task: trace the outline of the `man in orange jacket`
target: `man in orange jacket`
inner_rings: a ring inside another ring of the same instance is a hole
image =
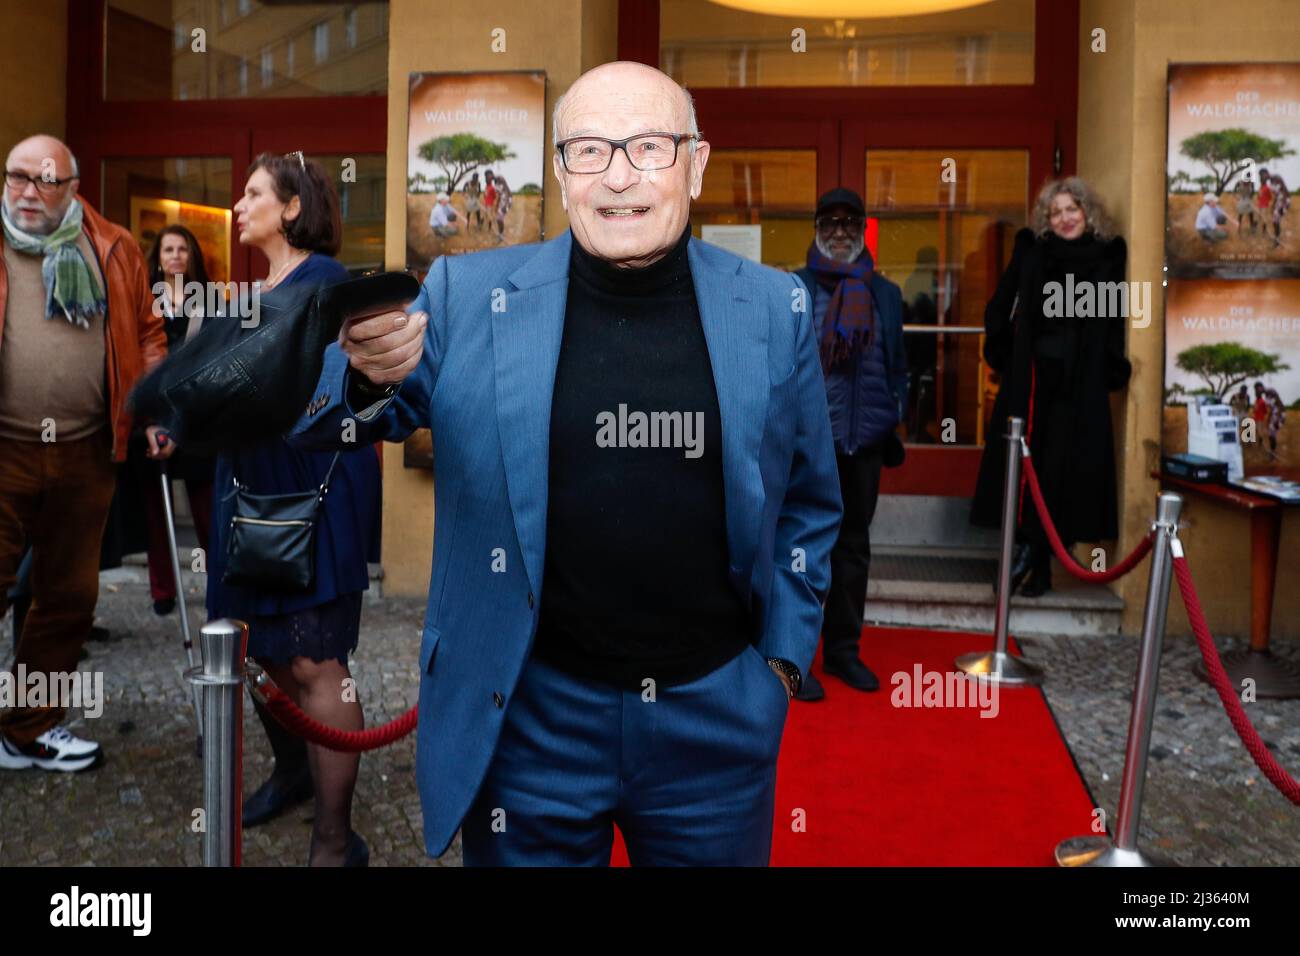
[[[2,207],[3,254],[0,258],[0,615],[25,548],[33,547],[33,602],[23,627],[11,675],[4,675],[10,693],[0,696],[0,744],[0,769],[84,770],[99,761],[99,744],[76,737],[60,726],[69,705],[87,705],[70,679],[91,626],[98,593],[100,542],[115,488],[115,463],[125,460],[131,423],[125,400],[136,381],[165,357],[164,320],[154,314],[144,258],[131,234],[96,213],[77,193],[79,179],[76,161],[64,143],[43,134],[22,141],[7,155]],[[147,429],[151,457],[168,457],[175,445],[159,443],[159,428]]]

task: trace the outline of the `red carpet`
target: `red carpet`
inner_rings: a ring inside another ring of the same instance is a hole
[[[863,659],[882,680],[880,692],[860,693],[814,669],[827,691],[823,702],[792,702],[779,760],[772,865],[794,866],[1054,866],[1053,850],[1060,840],[1090,832],[1093,804],[1038,689],[1000,690],[996,718],[981,717],[979,707],[893,707],[896,672],[913,677],[918,662],[923,672],[949,673],[958,654],[992,648],[991,636],[912,629],[866,628],[861,645]],[[612,863],[626,866],[626,851],[616,835]],[[793,828],[801,810],[805,825],[802,833]]]

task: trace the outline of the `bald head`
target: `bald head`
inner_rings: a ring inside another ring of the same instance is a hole
[[[634,106],[658,108],[659,112],[669,112],[676,122],[673,131],[684,131],[695,135],[699,133],[693,100],[688,91],[659,69],[633,61],[616,61],[598,66],[581,75],[556,102],[553,111],[553,142],[582,133],[581,116],[595,104],[602,109],[609,98]]]
[[[13,223],[26,232],[36,235],[47,235],[59,225],[77,193],[79,171],[74,157],[64,142],[52,136],[40,134],[23,140],[13,147],[6,158],[5,172],[20,172],[43,184],[39,190],[34,182],[25,181],[16,187],[6,182],[3,200],[6,213]]]
[[[51,168],[53,177],[59,179],[69,178],[78,175],[75,159],[66,144],[54,137],[44,134],[37,134],[21,141],[7,154],[6,169],[20,168],[15,164],[22,163],[24,167],[33,164],[37,175],[44,168]],[[23,168],[26,173],[33,174],[31,169]]]
[[[553,119],[554,142],[569,144],[552,159],[574,240],[589,253],[618,267],[635,268],[652,264],[674,248],[688,228],[690,202],[699,195],[710,146],[700,138],[690,93],[663,72],[638,62],[610,62],[581,75],[556,103]]]

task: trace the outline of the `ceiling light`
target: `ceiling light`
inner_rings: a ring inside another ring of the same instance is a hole
[[[942,13],[988,3],[992,0],[710,0],[719,5],[754,13],[769,15],[851,19],[896,17]]]

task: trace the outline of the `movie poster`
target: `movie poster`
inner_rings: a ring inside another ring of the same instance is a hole
[[[1188,280],[1171,279],[1166,290],[1166,325],[1165,398],[1163,448],[1166,454],[1188,451],[1188,422],[1202,399],[1229,407],[1236,420],[1243,464],[1246,474],[1293,474],[1300,461],[1300,279],[1244,282],[1218,279]]]
[[[407,267],[423,273],[436,257],[542,240],[542,190],[545,174],[545,74],[541,72],[502,72],[498,73],[410,74],[407,199]]]
[[[1169,66],[1167,163],[1166,263],[1170,277],[1257,278],[1300,277],[1300,212],[1293,208],[1292,192],[1300,183],[1300,63],[1261,63],[1257,64],[1173,64]]]

